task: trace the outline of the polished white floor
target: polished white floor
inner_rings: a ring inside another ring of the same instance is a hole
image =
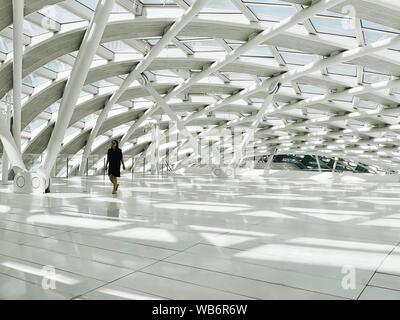
[[[255,176],[227,179],[191,175],[177,176],[126,175],[122,180],[118,195],[112,195],[109,182],[101,177],[59,179],[54,183],[55,193],[43,195],[23,195],[13,194],[10,186],[0,187],[0,298],[5,299],[381,299],[400,299],[400,182],[375,182],[362,178],[326,181],[317,177],[298,177],[288,174],[266,178]],[[43,286],[50,281],[48,269],[55,270],[55,286]]]

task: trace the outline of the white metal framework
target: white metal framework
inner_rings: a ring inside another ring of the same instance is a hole
[[[200,140],[212,130],[242,128],[248,131],[239,146],[244,147],[253,136],[259,154],[288,153],[341,157],[387,169],[400,170],[400,81],[398,77],[400,73],[400,3],[395,0],[154,0],[48,0],[0,0],[0,97],[5,104],[6,94],[13,97],[13,139],[2,127],[1,139],[12,165],[24,170],[22,159],[27,159],[28,155],[45,153],[41,163],[48,176],[57,156],[64,153],[75,159],[75,165],[84,174],[88,157],[94,154],[104,155],[110,139],[121,139],[121,144],[131,156],[146,154],[147,148],[164,147],[176,154],[186,146],[196,157],[201,153]],[[149,133],[145,130],[156,118],[162,139],[153,143],[143,138]],[[184,141],[172,145],[165,136],[172,123],[183,133]],[[237,165],[241,160],[234,157],[231,164]],[[88,46],[87,39],[90,32],[93,38]]]

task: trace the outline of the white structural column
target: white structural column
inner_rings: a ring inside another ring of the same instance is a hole
[[[319,155],[315,155],[316,160],[319,172],[320,171],[321,172],[322,171],[321,168],[319,159]]]
[[[338,160],[338,159],[339,158],[335,157],[333,166],[332,171],[333,174],[335,172]]]
[[[52,168],[54,165],[58,154],[67,128],[72,116],[76,104],[85,81],[92,61],[97,50],[106,25],[114,4],[115,0],[101,0],[98,3],[92,19],[86,32],[68,81],[65,88],[63,98],[59,109],[58,118],[43,159],[41,170],[44,174],[47,182]]]
[[[241,142],[236,145],[236,136],[233,140],[234,146],[227,151],[233,151],[233,156],[230,162],[230,166],[236,167],[240,164],[245,154],[243,151],[245,147],[254,136],[255,132],[264,116],[266,112],[270,110],[274,110],[273,103],[273,99],[275,95],[279,89],[281,83],[272,83],[268,95],[264,101],[263,105],[260,109],[255,116],[252,116],[252,122],[250,126],[247,130]],[[191,161],[196,154],[194,154],[188,158],[186,162]],[[221,128],[227,128],[224,124]],[[212,154],[216,153],[214,149]]]
[[[273,159],[277,152],[277,148],[275,148],[271,154],[269,156],[266,164],[264,170],[264,175],[268,175],[269,173],[270,168],[273,162]]]
[[[9,163],[8,158],[6,153],[4,151],[2,159],[2,183],[3,185],[7,185],[8,183],[8,179]]]
[[[173,111],[157,91],[146,81],[145,86],[149,93],[152,95],[156,102],[163,110],[168,116],[176,125],[178,129],[188,140],[190,146],[192,147],[194,154],[199,155],[200,147],[198,143],[196,138],[192,135],[183,123]]]
[[[161,52],[176,36],[189,22],[191,22],[193,17],[197,15],[209,0],[197,0],[170,28],[138,65],[135,67],[124,81],[120,87],[111,97],[108,101],[97,119],[94,127],[91,132],[85,147],[81,162],[80,173],[81,175],[85,170],[86,160],[91,151],[93,143],[102,125],[106,119],[109,112],[122,95],[137,78],[137,75],[143,73],[149,66],[152,62]],[[148,112],[137,125],[135,122],[135,127],[137,127],[149,116]]]
[[[230,164],[235,167],[241,162],[243,155],[243,149],[254,136],[254,134],[260,123],[264,115],[267,110],[273,103],[273,99],[275,95],[279,89],[280,85],[279,83],[272,85],[268,95],[265,99],[263,105],[260,109],[252,122],[243,139],[239,146],[237,148],[233,158]]]
[[[2,164],[2,184],[4,185],[8,184],[8,178],[9,160],[7,154],[4,149],[3,151]],[[6,111],[6,116],[8,120],[6,124],[6,129],[9,130],[10,130],[10,123],[9,119],[11,118],[11,107],[8,94],[5,98],[6,100],[6,106],[5,113]]]
[[[151,154],[151,174],[158,174],[159,172],[159,156],[160,138],[160,134],[159,123],[155,123],[152,132]]]
[[[21,150],[18,148],[12,135],[10,129],[10,118],[7,114],[7,110],[2,109],[4,110],[0,110],[0,139],[2,143],[3,147],[3,152],[6,153],[12,168],[16,171],[26,171],[26,168],[22,160]]]
[[[213,63],[212,65],[190,78],[175,88],[164,98],[167,102],[181,93],[191,86],[218,71],[228,64],[233,62],[249,50],[280,34],[281,33],[290,28],[320,12],[322,12],[345,1],[343,0],[322,0],[273,26],[256,35],[244,44],[229,53],[222,59]],[[137,128],[148,116],[157,111],[159,106],[155,106],[149,109],[138,121],[138,125],[131,128],[122,139],[121,144],[126,143]],[[186,124],[189,121],[185,121]]]
[[[160,124],[158,120],[157,123],[155,125],[155,147],[155,155],[156,173],[159,174],[160,172],[160,141],[161,139]]]
[[[3,152],[2,163],[2,184],[4,185],[8,184],[8,174],[9,164],[8,157],[6,153],[7,152]]]
[[[120,144],[121,146],[125,144],[136,130],[142,125],[144,121],[154,113],[155,109],[154,108],[150,108],[145,111],[145,112],[139,119],[135,120],[135,121],[122,138]]]
[[[12,127],[13,134],[17,148],[21,151],[21,117],[22,95],[22,82],[23,46],[24,48],[23,39],[23,32],[24,10],[24,0],[12,0],[13,10],[13,115],[13,129]]]

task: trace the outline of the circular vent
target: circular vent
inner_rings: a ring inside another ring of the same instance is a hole
[[[17,177],[16,181],[16,185],[20,188],[23,188],[25,185],[25,178],[22,176],[18,176],[20,177]]]
[[[32,186],[34,189],[38,189],[40,186],[40,179],[37,177],[33,177],[31,182],[32,184]]]
[[[214,168],[213,172],[215,176],[221,176],[222,170],[218,168]]]
[[[229,168],[227,170],[226,168],[225,174],[228,176],[232,176],[233,172],[233,170]]]

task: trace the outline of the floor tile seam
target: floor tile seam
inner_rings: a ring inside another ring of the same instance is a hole
[[[289,285],[282,283],[268,281],[244,276],[221,271],[213,270],[200,267],[191,265],[182,264],[177,262],[164,261],[162,261],[166,263],[173,264],[185,267],[193,268],[201,270],[230,276],[259,282],[268,284],[273,285],[294,289],[320,294],[327,295],[339,298],[351,299],[346,297],[327,293],[303,288]]]
[[[372,275],[365,286],[360,293],[357,298],[357,300],[359,300],[365,290],[370,284],[370,283],[377,272],[386,260],[391,254],[400,244],[400,242],[396,243],[398,244],[394,244],[392,250],[388,253],[386,255],[381,261],[381,262],[378,266],[374,271]]]
[[[144,269],[149,267],[153,265],[163,261],[170,257],[166,257],[158,261],[156,261],[150,264],[132,272],[126,275],[120,277],[111,281],[107,282],[107,283],[102,285],[87,292],[73,298],[74,299],[81,296],[86,295],[100,288],[111,284],[116,282],[117,281],[136,273],[140,272]],[[172,255],[173,256],[180,253],[182,252],[177,252]],[[141,291],[148,294],[150,294],[152,293]],[[169,298],[163,297],[167,299]],[[124,287],[127,288],[129,287]],[[122,285],[121,287],[123,287]],[[132,289],[131,287],[130,289]]]

